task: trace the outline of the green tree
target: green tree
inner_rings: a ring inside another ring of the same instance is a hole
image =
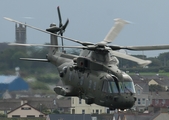
[[[165,88],[160,85],[152,84],[154,85],[150,85],[149,87],[149,91],[154,92],[164,92],[165,90]]]

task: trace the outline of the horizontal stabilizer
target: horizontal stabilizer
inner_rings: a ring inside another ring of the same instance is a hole
[[[42,59],[30,58],[20,58],[20,60],[32,61],[43,62],[49,62],[49,60],[47,59]]]

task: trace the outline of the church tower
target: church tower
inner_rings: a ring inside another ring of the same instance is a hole
[[[14,42],[19,43],[25,44],[26,42],[26,26],[19,24],[20,25],[15,24],[15,37],[16,35],[15,39],[16,41]]]

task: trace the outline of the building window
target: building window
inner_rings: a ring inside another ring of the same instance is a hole
[[[145,98],[142,98],[142,104],[145,105]]]
[[[107,109],[107,113],[110,113],[110,109]]]
[[[79,104],[83,103],[82,102],[80,97],[79,100]]]
[[[39,117],[45,117],[43,115],[39,115]]]
[[[96,110],[96,114],[99,114],[99,110],[97,108]]]
[[[85,114],[85,110],[83,108],[82,110],[82,114]]]
[[[139,95],[140,95],[141,92],[139,88],[137,91],[138,96]]]
[[[100,115],[102,112],[102,110],[100,110]]]
[[[31,108],[29,107],[22,107],[21,110],[31,110]]]
[[[12,117],[16,118],[20,117],[20,115],[12,115]]]
[[[75,109],[72,109],[72,114],[75,114]]]
[[[72,98],[72,104],[74,104],[74,98]]]
[[[35,115],[27,115],[27,117],[35,117]]]
[[[140,98],[138,98],[138,104],[142,104],[140,102]]]

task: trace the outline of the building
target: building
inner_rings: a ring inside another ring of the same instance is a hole
[[[19,118],[34,117],[45,117],[45,114],[41,112],[27,103],[25,103],[23,104],[17,108],[7,113],[7,117],[10,118],[17,118],[15,117]]]
[[[22,77],[16,76],[7,76],[1,75],[0,78],[0,92],[3,92],[7,90],[10,91],[17,91],[28,90],[29,88],[29,87],[28,83],[21,78]]]
[[[135,86],[136,93],[135,95],[137,99],[136,100],[135,105],[131,108],[137,111],[143,111],[150,105],[152,101],[151,96],[149,93],[149,88],[148,81],[150,81],[145,78],[139,75],[134,75],[136,76],[131,76],[134,82]]]
[[[70,111],[70,99],[64,99],[60,100],[52,98],[38,97],[40,98],[32,97],[22,97],[24,98],[16,99],[4,99],[0,100],[0,112],[1,114],[5,114],[5,115],[9,112],[14,110],[25,103],[29,104],[31,106],[40,111],[46,111],[50,113],[51,113],[55,110],[56,110],[60,113],[65,113],[63,114],[68,113],[69,115]]]
[[[152,97],[152,104],[151,105],[155,107],[168,108],[169,106],[169,92],[153,92],[151,93]]]
[[[20,43],[25,44],[26,42],[26,26],[19,24],[19,27],[16,23],[15,28],[15,38],[16,36],[15,40],[16,38],[16,43]]]
[[[150,94],[149,96],[149,92],[144,92],[144,87],[142,87],[138,84],[135,84],[136,95],[135,93],[136,98],[137,98],[134,107],[133,105],[133,109],[139,111],[143,111],[150,105],[152,100]]]
[[[100,106],[95,104],[88,105],[84,102],[86,101],[82,99],[80,99],[77,97],[71,97],[71,111],[70,109],[72,115],[73,114],[97,114],[108,113],[110,112],[108,108]]]

